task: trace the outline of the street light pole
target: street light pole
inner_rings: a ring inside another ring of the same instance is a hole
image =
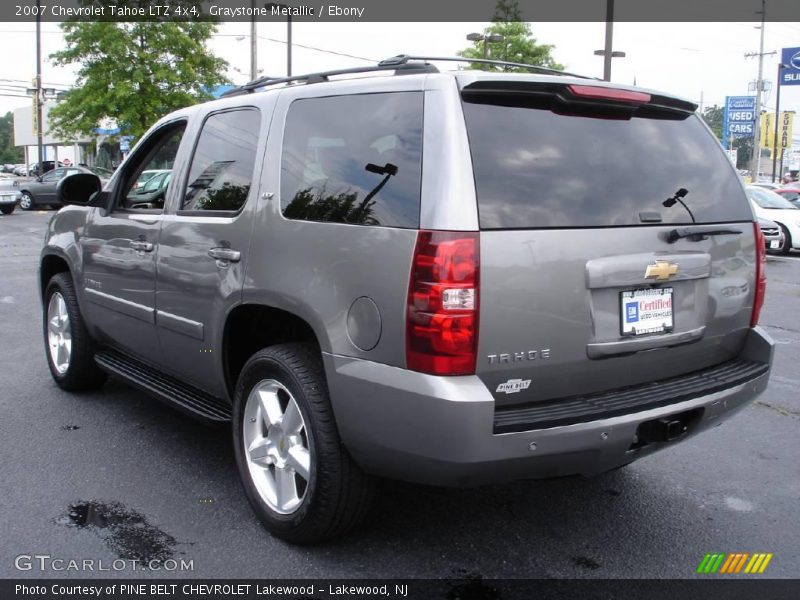
[[[789,66],[779,62],[777,72],[777,81],[776,104],[775,122],[772,158],[772,181],[774,184],[776,177],[777,158],[778,138],[780,114],[781,73],[782,69],[786,68]]]
[[[606,81],[610,81],[611,77],[612,53],[613,43],[613,29],[614,7],[614,0],[607,0],[605,35],[604,62],[604,72],[603,79]]]
[[[467,41],[477,42],[482,41],[483,51],[483,59],[488,60],[488,43],[498,43],[505,40],[504,36],[497,34],[470,33],[466,37]]]
[[[603,79],[610,82],[611,72],[612,59],[618,57],[625,57],[626,53],[622,51],[613,51],[613,30],[614,8],[614,0],[607,0],[606,13],[605,40],[605,48],[602,50],[595,50],[593,54],[604,57],[604,72]]]

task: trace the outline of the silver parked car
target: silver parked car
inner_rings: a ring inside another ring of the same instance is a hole
[[[11,214],[20,200],[21,195],[19,188],[19,182],[15,179],[2,179],[0,182],[0,213],[7,215]]]
[[[198,418],[232,423],[235,454],[245,493],[261,521],[275,535],[301,544],[338,536],[357,525],[369,506],[375,475],[429,484],[463,486],[517,479],[605,472],[672,445],[727,419],[765,390],[769,378],[774,344],[757,324],[765,292],[765,242],[735,171],[690,102],[667,95],[531,67],[526,74],[438,70],[424,58],[399,56],[373,67],[251,82],[218,100],[178,111],[160,120],[139,142],[103,189],[94,174],[75,174],[59,183],[58,201],[70,204],[50,221],[40,265],[46,355],[52,377],[65,391],[99,387],[109,373]],[[171,171],[162,203],[140,202],[133,190],[142,172],[155,169]],[[373,77],[379,71],[403,76]]]

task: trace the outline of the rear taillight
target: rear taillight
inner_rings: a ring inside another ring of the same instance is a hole
[[[634,103],[649,103],[651,100],[651,95],[647,93],[598,86],[578,85],[568,85],[567,88],[572,95],[588,99],[611,100]]]
[[[475,373],[478,331],[479,275],[479,232],[426,231],[419,231],[412,263],[407,305],[406,344],[406,362],[409,369],[437,375],[466,375]]]
[[[766,250],[765,239],[758,223],[754,222],[754,232],[756,247],[756,262],[755,285],[755,292],[750,326],[753,327],[758,324],[760,313],[763,305],[766,289]]]

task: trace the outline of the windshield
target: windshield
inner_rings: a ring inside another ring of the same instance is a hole
[[[787,200],[774,192],[762,188],[754,187],[747,187],[747,195],[760,207],[766,209],[788,209],[797,210],[797,207]]]
[[[169,181],[169,177],[170,173],[166,172],[167,173],[162,173],[153,177],[146,183],[142,189],[142,193],[147,193],[154,192],[159,190],[167,185]]]
[[[472,158],[481,229],[606,227],[654,224],[681,224],[750,221],[753,217],[736,174],[716,140],[696,115],[683,113],[637,113],[632,116],[610,116],[594,109],[566,111],[522,93],[514,98],[489,95],[478,97],[465,95],[463,104]]]
[[[106,169],[98,167],[89,167],[88,169],[93,173],[99,177],[104,178],[110,178],[113,174],[112,172]]]

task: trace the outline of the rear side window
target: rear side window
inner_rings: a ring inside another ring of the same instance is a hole
[[[283,214],[288,219],[408,228],[415,228],[419,226],[422,138],[422,92],[401,92],[304,99],[293,102],[289,109],[286,122],[281,173],[281,206]]]
[[[249,108],[213,114],[205,120],[194,152],[181,208],[184,211],[238,211],[246,202],[252,182],[260,127],[260,114],[258,110]]]
[[[601,227],[658,224],[682,224],[745,221],[753,219],[740,183],[718,143],[695,115],[676,112],[643,111],[625,116],[590,110],[554,112],[550,106],[537,100],[505,100],[480,98],[464,99],[464,110],[472,156],[481,229]],[[680,201],[668,202],[681,190],[686,190]]]

